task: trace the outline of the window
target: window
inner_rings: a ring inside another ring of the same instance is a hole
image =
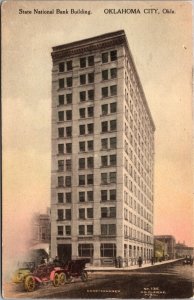
[[[87,218],[93,218],[93,208],[87,208]]]
[[[71,110],[67,110],[66,113],[66,120],[72,120],[72,111]]]
[[[79,211],[79,219],[85,219],[85,209],[84,208],[80,208]]]
[[[113,96],[117,95],[117,85],[112,85],[114,86],[110,86],[110,95]]]
[[[72,144],[71,143],[67,143],[66,146],[66,153],[72,153]]]
[[[80,187],[81,185],[85,185],[85,175],[79,175],[79,183]]]
[[[93,83],[94,81],[94,72],[90,73],[88,73],[88,83]]]
[[[67,70],[68,71],[72,70],[72,61],[73,60],[69,61],[66,62]]]
[[[63,209],[59,209],[57,210],[58,220],[63,220],[64,218],[64,213]]]
[[[116,244],[110,243],[105,243],[107,244],[102,243],[100,247],[101,258],[102,257],[116,257]]]
[[[87,184],[90,185],[88,184],[93,184],[93,174],[88,174],[87,177]]]
[[[67,77],[66,79],[66,83],[67,87],[72,87],[72,80],[73,82],[72,77]]]
[[[93,201],[93,191],[87,191],[87,201]]]
[[[102,98],[108,97],[108,87],[103,87],[101,90],[102,94]]]
[[[101,139],[101,146],[103,150],[108,149],[108,139],[107,138],[105,139]]]
[[[101,123],[101,126],[102,132],[108,132],[108,123],[109,122],[105,121]]]
[[[88,90],[88,99],[89,101],[93,101],[94,99],[94,90]]]
[[[102,53],[102,63],[107,63],[108,61],[108,52],[104,52],[106,53]]]
[[[72,135],[72,127],[66,127],[66,137],[71,137]]]
[[[58,104],[60,105],[64,105],[64,95],[59,95],[58,98]]]
[[[92,134],[94,129],[94,125],[92,122],[91,124],[87,124],[88,132],[88,134]]]
[[[85,235],[85,226],[83,225],[79,225],[79,235]]]
[[[110,181],[110,183],[116,183],[116,172],[110,172],[110,177],[109,175]]]
[[[58,120],[60,121],[64,121],[64,111],[59,111],[58,114]]]
[[[86,84],[86,74],[82,74],[81,76],[80,74],[80,85]]]
[[[86,101],[86,91],[81,91],[80,94],[80,102]]]
[[[107,115],[108,113],[108,104],[105,104],[101,106],[102,114],[103,115]]]
[[[107,201],[108,199],[108,191],[106,190],[101,190],[101,201]]]
[[[62,193],[58,193],[58,203],[63,203],[64,201],[64,194]]]
[[[79,158],[79,169],[85,169],[85,158]]]
[[[108,182],[108,174],[106,173],[101,173],[101,184],[107,184]]]
[[[108,80],[108,70],[103,70],[102,73],[102,80]]]
[[[88,66],[93,66],[94,64],[94,56],[89,56],[88,59]]]
[[[64,185],[64,178],[65,177],[62,176],[58,177],[58,185],[59,187],[63,187]]]
[[[115,218],[116,216],[116,207],[101,207],[101,217],[104,218]]]
[[[101,235],[116,235],[116,224],[102,224],[101,227]]]
[[[66,162],[66,171],[71,171],[72,169],[72,163],[71,159],[67,159]]]
[[[104,167],[108,166],[108,156],[101,156],[101,166]]]
[[[63,236],[63,226],[59,226],[57,227],[58,235]]]
[[[64,169],[64,160],[59,160],[58,163],[58,169],[59,171],[63,171]]]
[[[71,220],[71,209],[66,209],[65,212],[66,220]]]
[[[117,78],[117,69],[115,68],[114,68],[110,69],[111,80],[112,79]]]
[[[93,225],[87,225],[87,235],[93,235]]]
[[[62,61],[60,64],[59,62],[59,72],[64,72],[65,69],[64,64]]]
[[[117,50],[114,50],[110,52],[110,57],[111,61],[113,61],[117,60]]]
[[[114,103],[110,103],[110,113],[116,113],[117,109],[117,103],[116,102]]]
[[[58,144],[58,154],[63,154],[64,152],[64,144]]]
[[[67,104],[71,104],[72,102],[72,94],[66,94],[66,102]]]
[[[66,176],[65,179],[65,183],[66,187],[70,187],[71,185],[71,176]]]
[[[79,202],[85,202],[85,192],[79,192]]]
[[[80,118],[85,118],[85,108],[80,108],[79,110]]]
[[[79,243],[78,248],[79,257],[91,257],[89,258],[93,257],[93,244],[80,244]]]
[[[88,117],[93,117],[94,111],[94,107],[89,107],[87,108],[88,112]]]
[[[67,192],[66,195],[66,203],[71,203],[72,197],[72,196],[71,192]]]
[[[92,151],[93,149],[93,140],[89,140],[91,141],[87,141],[87,143],[88,151]]]
[[[86,66],[86,58],[84,57],[82,58],[80,58],[80,68],[85,68]]]
[[[89,168],[93,168],[94,166],[94,161],[93,157],[88,157],[87,160],[87,167]]]
[[[66,236],[72,235],[71,234],[71,226],[67,225],[66,227],[65,225],[65,230]]]
[[[110,123],[110,131],[114,131],[117,130],[117,124],[116,120],[111,120]]]
[[[116,166],[116,161],[117,163],[116,159],[116,155],[110,155],[110,166]]]
[[[80,135],[84,135],[85,133],[85,125],[80,125],[79,127]]]
[[[116,137],[112,137],[114,138],[110,138],[110,148],[112,149],[116,149],[117,144],[117,140]]]
[[[58,128],[58,136],[59,138],[64,137],[64,127],[60,127],[62,128]]]
[[[59,88],[64,88],[64,78],[60,78],[62,79],[59,79]]]
[[[114,189],[109,191],[110,195],[110,199],[111,201],[115,201],[116,199],[116,190]]]
[[[85,142],[79,142],[79,151],[81,152],[85,152]]]

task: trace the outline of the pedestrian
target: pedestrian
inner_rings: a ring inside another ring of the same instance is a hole
[[[138,264],[140,268],[142,265],[142,257],[139,257],[138,260]]]
[[[154,257],[152,257],[151,260],[151,264],[154,265]]]

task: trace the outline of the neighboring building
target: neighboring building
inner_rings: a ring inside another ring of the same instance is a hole
[[[146,260],[153,256],[153,216],[154,194],[154,134],[155,128],[139,77],[132,57],[124,31],[122,30],[87,39],[53,47],[52,58],[53,62],[52,77],[52,175],[51,184],[51,252],[52,258],[56,255],[67,258],[90,257],[94,265],[114,264],[115,258],[119,256],[134,264],[140,255]]]
[[[179,258],[189,256],[194,257],[194,249],[193,247],[189,247],[187,246],[183,243],[177,243],[175,247],[176,257]]]
[[[51,229],[50,218],[50,214],[41,214],[35,213],[32,220],[32,231],[33,229],[32,241],[34,244],[41,243],[50,243],[51,237]]]
[[[160,241],[161,242],[165,244],[166,246],[166,256],[167,256],[166,258],[170,259],[174,259],[175,257],[175,247],[176,243],[175,238],[171,235],[156,235],[158,236],[154,236],[154,240]]]
[[[158,240],[154,238],[154,256],[156,260],[156,261],[167,258],[167,244],[164,242]]]

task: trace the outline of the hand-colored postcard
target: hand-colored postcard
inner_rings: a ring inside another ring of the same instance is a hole
[[[187,1],[21,1],[5,1],[1,4],[2,22],[2,139],[3,175],[2,188],[2,297],[9,299],[21,298],[34,299],[40,298],[85,299],[148,299],[193,298],[193,270],[194,248],[193,238],[192,157],[192,3]]]

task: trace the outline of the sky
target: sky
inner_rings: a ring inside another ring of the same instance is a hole
[[[51,73],[52,67],[51,52],[53,46],[63,44],[117,30],[124,29],[148,103],[156,127],[155,138],[155,193],[154,216],[154,234],[171,234],[175,237],[177,242],[184,242],[188,245],[193,246],[193,232],[192,173],[192,101],[191,97],[192,77],[191,3],[185,2],[110,1],[71,1],[7,1],[2,4],[2,114],[3,158],[3,240],[5,255],[12,256],[13,252],[21,250],[30,230],[29,220],[33,212],[45,212],[50,203],[51,142]],[[76,8],[91,10],[92,15],[43,15],[33,14],[33,10],[38,9],[67,9]],[[140,9],[140,14],[105,14],[104,9],[116,9],[121,8]],[[158,8],[158,14],[145,14],[144,9]],[[31,10],[32,14],[19,14],[19,9]],[[174,10],[175,13],[163,14],[163,9]]]

